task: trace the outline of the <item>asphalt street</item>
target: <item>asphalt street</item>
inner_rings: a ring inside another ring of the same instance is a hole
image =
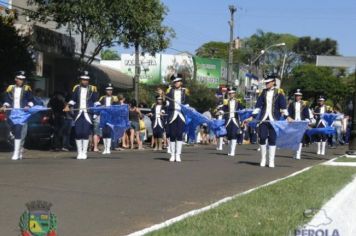
[[[25,203],[34,200],[45,200],[53,203],[52,211],[58,216],[59,236],[103,236],[122,235],[130,233],[163,221],[181,214],[193,209],[200,208],[227,196],[230,196],[287,175],[309,166],[314,165],[338,155],[344,154],[346,147],[327,150],[327,156],[321,157],[315,154],[315,146],[305,148],[301,160],[292,160],[292,152],[277,150],[276,168],[259,168],[260,153],[256,151],[257,145],[243,145],[237,147],[237,155],[232,158],[221,152],[216,151],[214,146],[183,147],[182,163],[168,163],[169,154],[162,152],[155,152],[151,150],[137,151],[117,151],[108,157],[95,153],[89,153],[89,160],[75,160],[75,152],[26,151],[24,161],[10,161],[11,153],[0,152],[0,235],[19,235],[18,221],[25,208]]]

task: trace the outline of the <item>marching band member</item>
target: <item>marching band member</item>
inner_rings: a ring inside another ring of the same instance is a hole
[[[282,89],[277,89],[275,86],[276,75],[270,75],[264,80],[266,87],[258,97],[255,110],[253,112],[253,116],[257,116],[260,112],[260,118],[259,133],[261,156],[261,160],[260,167],[266,167],[267,143],[268,139],[269,153],[269,167],[274,168],[275,166],[276,139],[276,133],[269,121],[277,121],[281,118],[282,112],[286,117],[288,114],[286,100],[284,93]]]
[[[5,94],[4,103],[2,108],[5,112],[7,108],[20,109],[26,110],[34,105],[33,101],[33,97],[30,86],[24,84],[26,76],[24,71],[19,71],[15,77],[15,84],[7,87]],[[23,125],[19,124],[11,124],[11,119],[10,121],[11,128],[13,133],[15,137],[14,144],[14,150],[11,160],[17,160],[22,159],[23,153],[23,146],[25,137],[22,137],[22,133]]]
[[[165,109],[163,103],[163,97],[157,94],[156,98],[156,102],[153,106],[150,114],[152,121],[153,139],[154,137],[155,146],[154,150],[162,150],[162,142],[164,131],[164,126],[165,118],[164,120]]]
[[[225,120],[225,124],[227,132],[228,146],[228,156],[235,156],[235,150],[237,141],[238,133],[240,132],[241,124],[237,111],[244,108],[243,107],[238,100],[235,98],[236,92],[235,90],[231,89],[228,93],[229,98],[228,99],[224,105]]]
[[[171,76],[171,81],[173,86],[168,89],[166,96],[168,104],[167,110],[168,114],[168,130],[170,141],[170,146],[171,158],[168,160],[171,162],[181,162],[181,155],[183,140],[183,135],[185,123],[185,118],[181,111],[181,105],[187,104],[189,94],[187,89],[182,87],[182,78],[179,74],[176,76]]]
[[[289,105],[288,110],[289,115],[288,116],[288,121],[302,121],[304,120],[310,122],[309,109],[309,108],[302,100],[302,94],[299,88],[294,94],[295,96],[295,101]],[[301,159],[301,153],[303,144],[303,140],[302,141],[299,146],[299,148],[294,157],[296,159]],[[306,137],[304,135],[303,139],[304,139]]]
[[[327,126],[324,120],[322,119],[321,118],[322,114],[326,113],[327,111],[327,109],[324,103],[325,102],[325,98],[322,96],[320,96],[318,100],[318,106],[315,107],[314,112],[314,116],[316,120],[316,128],[324,128]],[[316,140],[317,138],[317,155],[325,155],[325,153],[327,137],[326,135],[317,135]]]
[[[84,71],[79,77],[80,83],[74,86],[72,93],[72,98],[67,105],[64,110],[66,112],[70,111],[70,107],[74,107],[75,113],[75,136],[78,154],[77,157],[78,160],[87,159],[87,153],[89,141],[89,136],[91,132],[92,128],[92,113],[87,108],[93,107],[98,98],[97,87],[89,84],[90,77],[88,71]]]
[[[224,104],[220,104],[219,106],[218,104],[216,111],[216,115],[218,120],[222,120],[224,117]],[[223,150],[224,138],[224,136],[218,136],[217,139],[217,146],[216,150],[221,151]]]
[[[100,97],[99,101],[95,103],[98,106],[110,107],[111,105],[115,105],[119,104],[119,100],[117,96],[113,96],[113,87],[111,83],[110,83],[106,86],[105,91],[106,89],[106,95]],[[104,148],[102,154],[111,154],[111,144],[112,140],[111,137],[112,131],[110,127],[106,124],[103,128],[102,132]]]

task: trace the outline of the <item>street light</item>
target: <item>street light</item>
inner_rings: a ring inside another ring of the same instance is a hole
[[[261,58],[261,56],[268,52],[268,50],[274,47],[281,47],[286,45],[286,43],[284,42],[280,43],[279,43],[271,45],[260,51],[260,53],[255,59],[251,61],[250,66],[250,72],[252,72],[251,69],[254,64]],[[258,73],[259,75],[257,66],[256,65],[256,72],[257,78],[258,76],[259,78]],[[284,62],[282,66],[283,67],[284,67],[285,59]],[[260,84],[258,87],[260,88]],[[255,99],[255,96],[254,97]],[[252,104],[252,101],[251,102]]]

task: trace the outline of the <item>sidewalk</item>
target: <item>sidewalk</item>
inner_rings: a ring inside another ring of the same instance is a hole
[[[303,229],[295,235],[304,235],[302,231],[308,230],[308,232],[314,231],[314,235],[333,235],[352,236],[356,235],[356,200],[355,196],[356,190],[356,177],[352,182],[348,184],[339,192],[323,206],[320,210],[312,219],[309,223],[305,225]]]

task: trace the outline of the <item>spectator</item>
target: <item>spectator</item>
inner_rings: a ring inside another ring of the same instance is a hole
[[[130,104],[129,115],[129,121],[131,122],[130,133],[130,148],[133,149],[134,149],[134,144],[135,136],[139,147],[141,146],[140,134],[139,119],[141,115],[141,113],[139,109],[137,108],[137,104],[136,100],[133,99]]]
[[[48,105],[48,107],[50,107],[52,112],[51,123],[54,129],[53,146],[53,150],[57,151],[61,150],[63,148],[62,143],[63,143],[62,136],[64,125],[64,118],[66,114],[63,111],[64,108],[66,103],[65,104],[65,99],[62,93],[58,92],[55,92],[53,97],[49,100]]]
[[[35,89],[34,95],[33,100],[34,98],[34,105],[44,106],[48,106],[49,100],[49,99],[44,96],[44,91],[40,88],[36,88],[38,89]]]
[[[342,112],[341,114],[341,109],[339,105],[336,105],[334,108],[334,112],[337,116],[335,120],[332,125],[332,127],[334,127],[336,131],[336,135],[333,136],[334,140],[333,138],[334,143],[344,145],[344,142],[342,138],[342,122],[344,118],[344,114]]]

